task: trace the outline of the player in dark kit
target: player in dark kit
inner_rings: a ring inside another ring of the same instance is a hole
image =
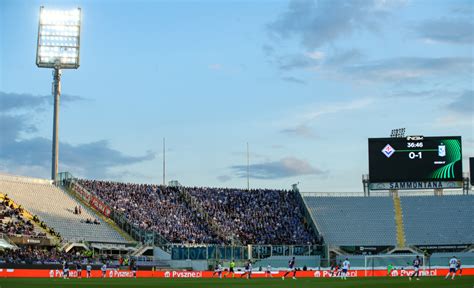
[[[137,263],[135,259],[132,259],[130,265],[131,270],[133,274],[133,277],[136,278],[137,276]]]
[[[409,279],[411,282],[411,280],[415,275],[416,273],[416,279],[419,280],[419,270],[421,263],[422,265],[421,260],[418,255],[417,255],[413,262],[414,271],[410,277],[409,275]]]
[[[459,259],[457,259],[456,269],[456,273],[459,272],[459,276],[462,276],[462,271],[461,260]]]
[[[249,259],[247,263],[246,263],[244,272],[241,276],[242,279],[245,276],[247,276],[247,279],[250,279],[251,278],[252,270],[252,265],[250,260]]]
[[[296,270],[295,261],[295,257],[293,257],[293,258],[289,260],[288,264],[289,268],[287,272],[286,272],[282,278],[283,281],[287,275],[292,272],[293,272],[293,279],[296,279]]]
[[[67,260],[63,260],[62,267],[63,273],[63,277],[64,279],[68,279],[69,277],[69,268]]]
[[[76,260],[76,268],[77,274],[77,278],[82,278],[82,265],[79,259],[77,262]]]
[[[331,267],[331,271],[330,269],[331,275],[329,276],[333,277],[337,277],[339,273],[339,265],[336,263],[334,263]]]
[[[219,262],[216,268],[215,266],[215,268],[214,272],[212,276],[214,277],[217,274],[219,278],[222,278],[223,267],[222,266]]]

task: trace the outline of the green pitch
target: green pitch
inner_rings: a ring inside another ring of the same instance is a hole
[[[46,288],[55,287],[85,287],[89,288],[96,287],[135,287],[172,288],[234,288],[249,288],[253,287],[272,288],[322,287],[326,288],[359,287],[370,288],[391,287],[419,287],[434,288],[441,287],[474,288],[474,276],[464,276],[451,280],[445,280],[441,277],[437,277],[423,278],[418,281],[414,280],[410,281],[406,278],[367,278],[349,279],[345,281],[338,279],[324,279],[302,278],[295,280],[289,279],[281,280],[281,278],[267,279],[253,279],[249,280],[243,279],[151,279],[147,278],[139,279],[71,279],[67,280],[59,279],[30,279],[24,278],[20,279],[4,278],[0,278],[0,288],[19,288],[42,287]]]

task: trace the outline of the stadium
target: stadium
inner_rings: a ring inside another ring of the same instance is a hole
[[[166,183],[165,139],[163,138],[162,168],[163,180],[132,181],[141,168],[121,171],[124,177],[100,171],[148,161],[153,156],[128,156],[98,142],[75,146],[59,142],[59,98],[70,105],[74,96],[61,94],[68,87],[61,84],[62,71],[77,69],[88,53],[78,57],[81,46],[93,29],[82,22],[85,18],[95,25],[100,17],[92,12],[94,5],[84,3],[87,8],[55,9],[33,6],[37,14],[36,67],[53,70],[52,101],[31,97],[28,102],[41,101],[53,107],[53,139],[47,141],[48,151],[29,144],[41,137],[27,134],[38,132],[40,125],[13,122],[14,117],[26,121],[17,111],[33,107],[33,115],[44,113],[41,107],[19,100],[16,105],[11,95],[20,98],[26,95],[2,92],[8,88],[0,87],[0,137],[0,222],[0,287],[329,287],[474,287],[474,164],[473,151],[472,93],[468,95],[467,129],[462,130],[456,121],[453,129],[443,126],[408,135],[405,128],[393,129],[388,137],[375,128],[363,127],[364,135],[355,137],[364,147],[342,143],[348,150],[336,153],[366,155],[359,168],[344,157],[343,165],[358,171],[360,185],[343,192],[331,191],[317,183],[341,184],[353,174],[334,176],[299,159],[290,157],[250,165],[249,143],[245,152],[247,164],[228,166],[236,182],[220,170],[211,176],[223,182],[189,181],[173,180]],[[199,156],[196,142],[209,140],[187,131],[186,145],[194,157],[186,157],[182,166],[193,165],[206,170],[215,160]],[[94,132],[102,118],[90,120],[83,118],[84,125],[74,126],[64,134],[72,138]],[[346,105],[338,108],[331,107],[313,113],[312,120],[327,114],[343,119],[351,108]],[[46,166],[52,177],[45,177],[41,165],[23,160],[45,155],[48,160]],[[314,151],[322,159],[341,143],[332,139],[326,148]],[[282,133],[302,133],[304,137],[291,140],[299,142],[312,137],[304,125],[303,130],[281,129]],[[7,1],[1,7],[3,15],[25,9]],[[279,21],[290,14],[299,2],[295,0],[270,29],[281,29]],[[117,121],[106,129],[119,134],[128,134]],[[173,179],[191,179],[198,169],[192,173],[172,173]],[[301,189],[298,180],[310,178],[317,184]],[[0,37],[6,34],[9,19],[0,21]],[[319,61],[324,56],[316,51],[308,54],[312,61]],[[131,142],[147,142],[130,130]],[[223,70],[222,66],[213,63],[210,68],[213,72]],[[124,118],[140,117],[145,112],[129,113]],[[363,3],[345,1],[347,5],[365,7]],[[217,148],[211,147],[208,152],[219,158]],[[90,147],[97,147],[104,156],[97,156]],[[183,127],[199,121],[187,118]],[[285,62],[278,65],[290,70],[294,67]],[[467,117],[463,108],[455,117]],[[93,114],[92,109],[81,110],[80,114]],[[214,103],[212,110],[226,109]],[[11,55],[2,48],[0,57]],[[2,73],[8,65],[0,62]],[[400,73],[390,73],[390,80]],[[446,107],[460,108],[452,103]],[[119,157],[120,165],[112,162]],[[301,149],[296,143],[292,150]],[[178,111],[183,107],[169,107]]]

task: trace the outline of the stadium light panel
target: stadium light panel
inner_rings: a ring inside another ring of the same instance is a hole
[[[79,68],[80,52],[81,8],[77,8],[70,10],[50,10],[46,9],[42,6],[40,9],[36,63],[38,67],[46,68],[67,69],[75,69]]]
[[[53,79],[53,87],[52,92],[54,99],[53,130],[52,165],[52,180],[56,182],[58,178],[59,138],[58,134],[59,118],[59,100],[61,92],[61,69],[77,69],[79,66],[79,61],[81,22],[81,8],[77,8],[70,10],[49,10],[41,6],[40,10],[37,41],[36,63],[39,68],[54,68]]]

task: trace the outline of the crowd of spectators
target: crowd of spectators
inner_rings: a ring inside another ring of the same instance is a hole
[[[113,209],[124,215],[132,224],[146,230],[154,231],[165,237],[169,241],[175,243],[220,243],[222,240],[217,237],[203,220],[201,215],[191,208],[181,199],[178,191],[172,187],[161,187],[156,185],[134,184],[100,181],[80,180],[79,183],[85,188],[99,197]]]
[[[313,235],[304,222],[304,218],[297,201],[295,193],[291,191],[259,189],[249,191],[238,189],[206,188],[196,188],[185,188],[200,204],[227,235],[234,235],[244,244],[314,244],[314,239]]]
[[[101,265],[106,263],[108,267],[113,268],[126,267],[137,261],[136,258],[129,255],[95,254],[88,250],[77,250],[74,248],[68,252],[62,251],[55,247],[45,247],[30,245],[23,245],[13,249],[0,250],[0,264],[26,264],[30,265],[34,264],[63,265],[65,261],[70,269],[76,270],[79,264],[81,266],[85,269],[85,265],[89,264],[94,265]]]
[[[65,261],[70,264],[79,263],[85,264],[90,263],[100,264],[101,263],[110,262],[112,258],[104,254],[99,254],[93,255],[92,251],[86,250],[77,250],[74,248],[68,252],[62,251],[55,247],[38,246],[30,245],[21,245],[14,249],[10,249],[0,250],[0,263],[15,264],[61,264]]]
[[[207,188],[182,188],[153,185],[84,180],[78,180],[82,186],[99,197],[113,209],[124,214],[127,219],[135,225],[141,228],[157,232],[173,243],[201,243],[216,244],[229,243],[234,240],[245,244],[315,244],[315,239],[305,222],[296,197],[293,192],[280,190],[250,190]],[[186,193],[194,199],[193,205],[183,199],[182,194],[178,189],[185,189]],[[219,228],[217,232],[199,211],[204,211]]]
[[[19,205],[16,209],[14,205],[7,196],[0,200],[0,233],[3,233],[7,235],[30,236],[33,237],[45,237],[47,234],[35,231],[34,224],[29,220],[25,219],[22,215],[24,211]]]
[[[0,262],[19,264],[54,264],[61,263],[62,260],[67,259],[71,259],[75,256],[71,253],[68,253],[59,251],[55,248],[41,248],[33,246],[28,246],[24,245],[26,246],[21,246],[17,249],[8,249],[0,251]]]

